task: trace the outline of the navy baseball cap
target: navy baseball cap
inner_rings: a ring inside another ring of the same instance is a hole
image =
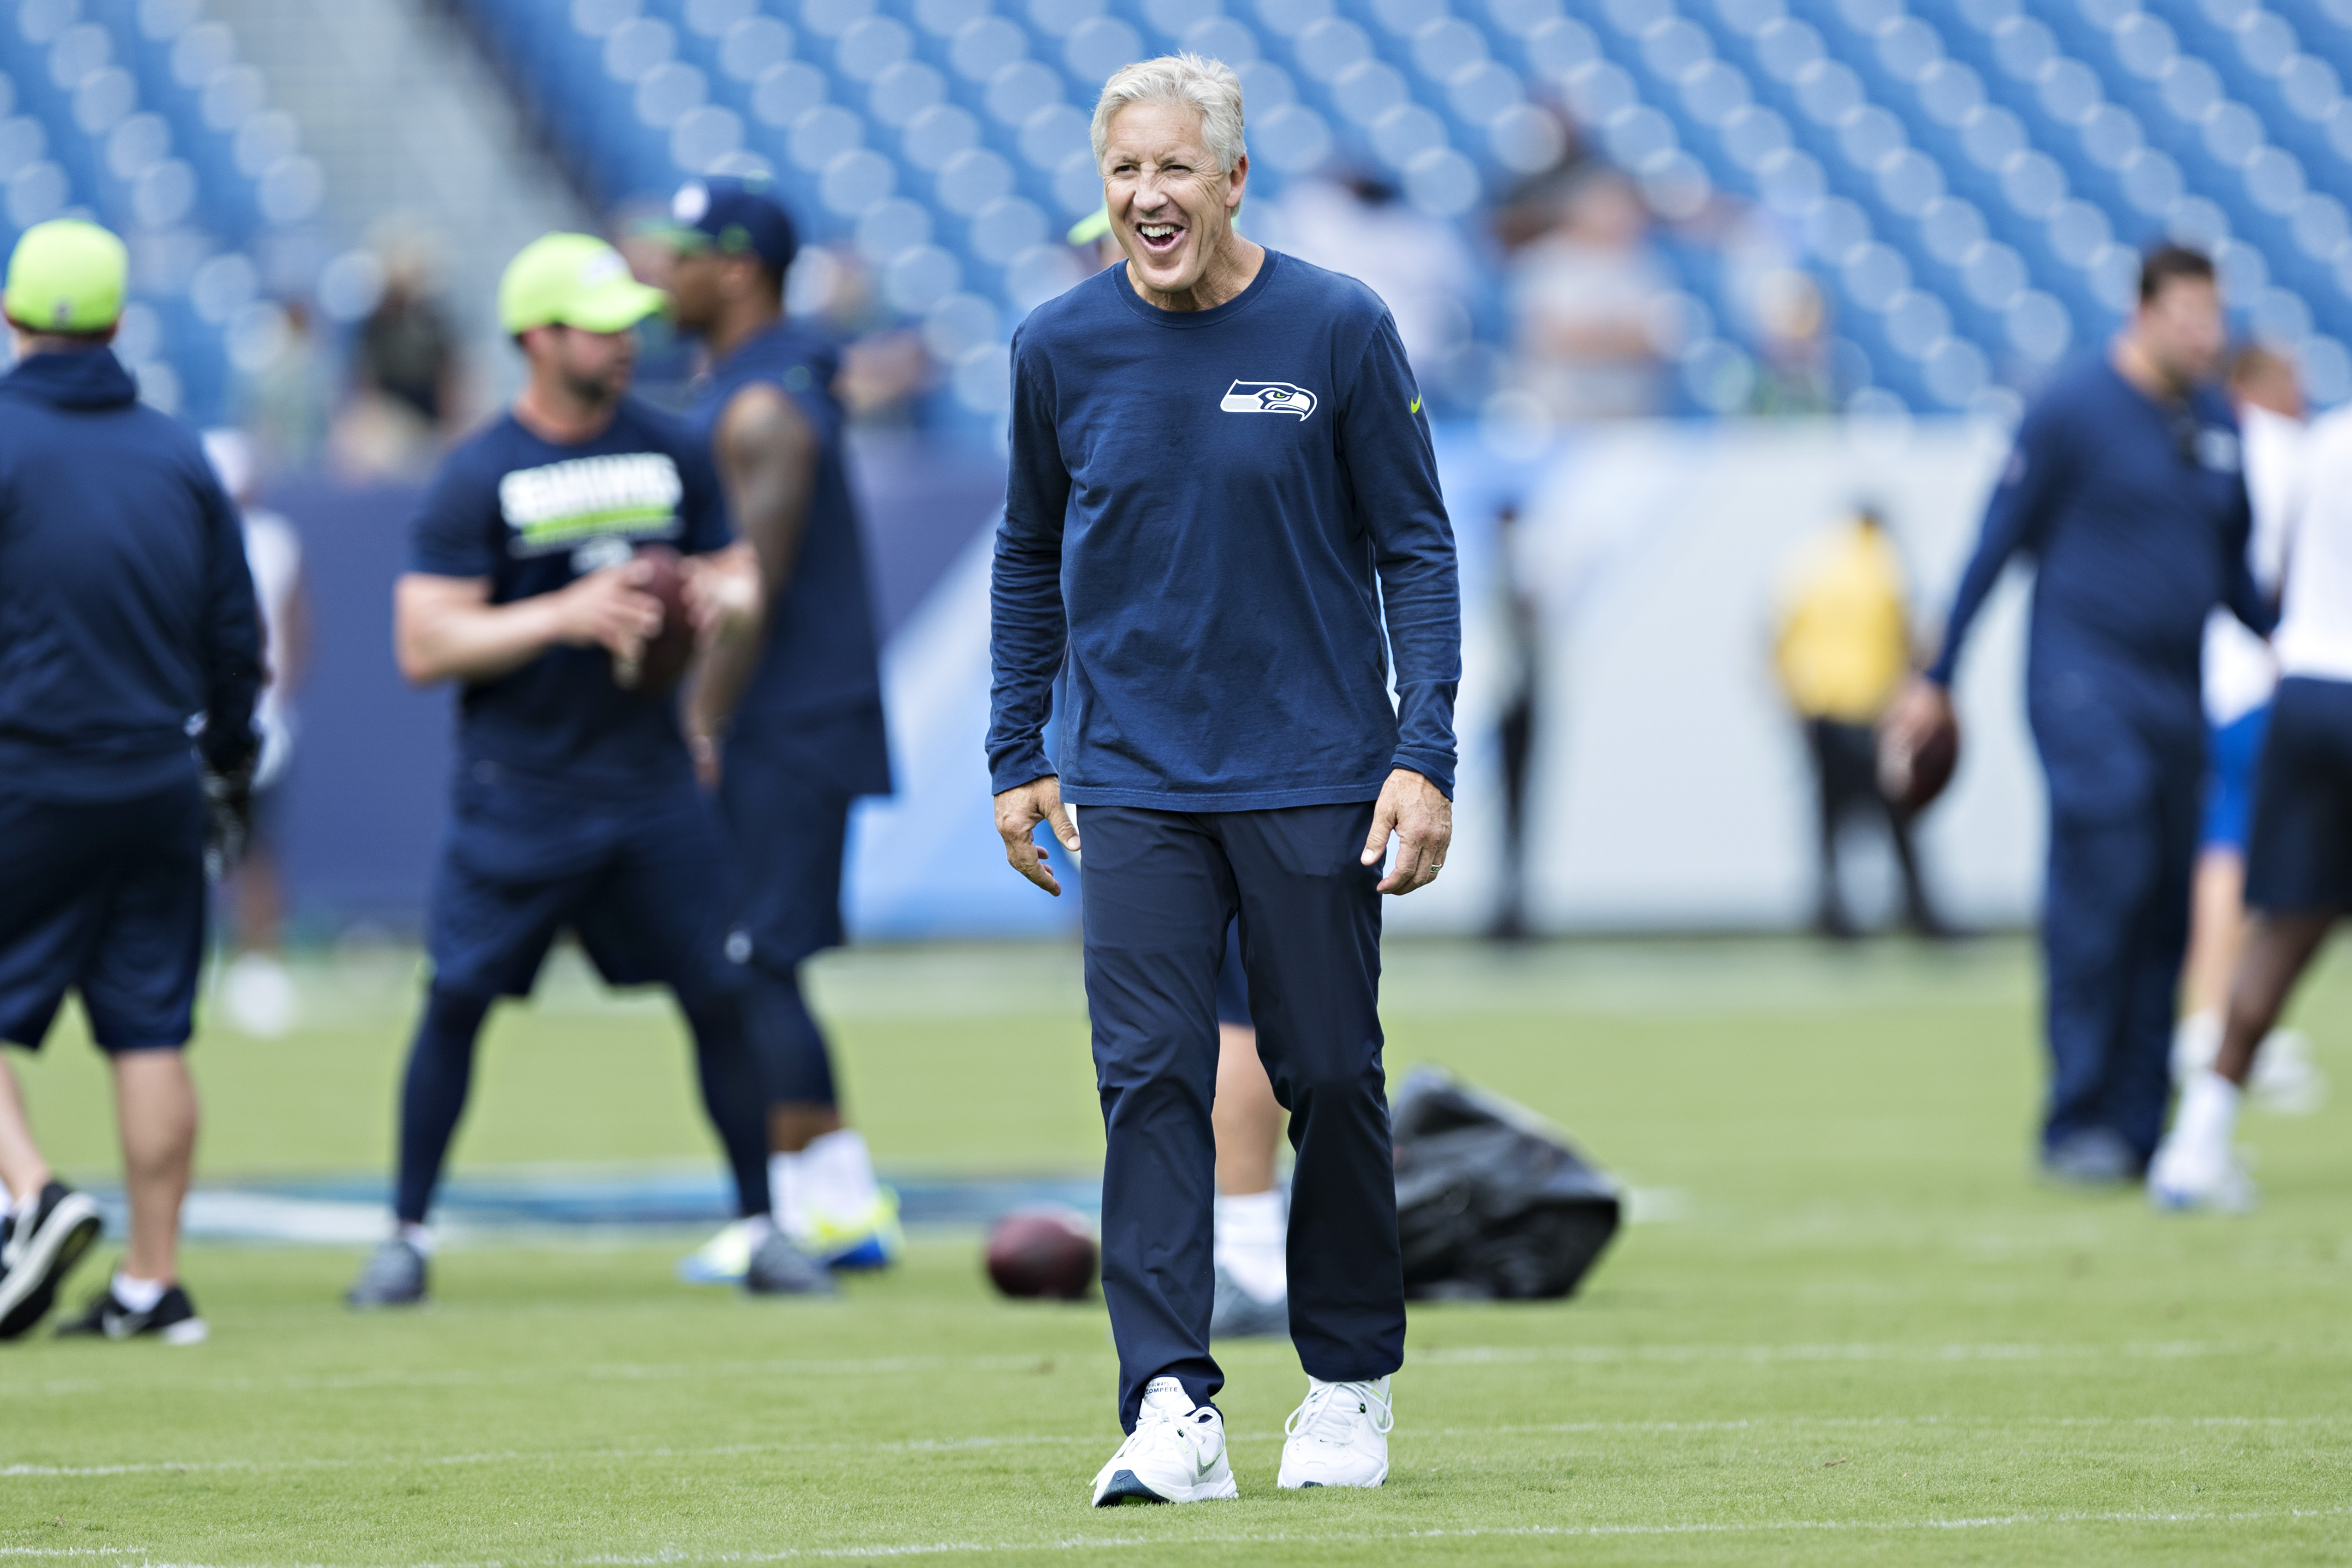
[[[793,218],[775,195],[772,182],[763,177],[713,176],[696,178],[682,185],[673,198],[668,223],[659,226],[666,237],[681,250],[715,249],[724,254],[757,256],[771,273],[781,279],[788,272],[799,247]]]

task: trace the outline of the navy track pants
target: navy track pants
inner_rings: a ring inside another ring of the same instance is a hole
[[[1405,1315],[1378,998],[1381,913],[1376,872],[1358,863],[1373,809],[1369,803],[1195,814],[1111,805],[1080,807],[1085,972],[1107,1144],[1103,1197],[1103,1284],[1120,1360],[1120,1423],[1131,1432],[1144,1387],[1154,1376],[1177,1376],[1196,1404],[1210,1401],[1224,1382],[1207,1343],[1213,1293],[1214,1140],[1211,1117],[1218,1054],[1217,978],[1229,923],[1236,918],[1258,1043],[1296,1153],[1287,1247],[1291,1335],[1307,1373],[1328,1382],[1381,1378],[1402,1364]]]
[[[2189,921],[2192,878],[2201,812],[2205,736],[2195,691],[2181,700],[2075,670],[2029,688],[2029,710],[2049,786],[2051,815],[2042,935],[2046,972],[2046,1027],[2053,1070],[2042,1136],[2044,1151],[2087,1128],[2110,1129],[2146,1161],[2160,1139],[2169,1092],[2169,1050]]]

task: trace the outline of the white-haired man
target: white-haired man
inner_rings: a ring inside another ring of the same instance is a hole
[[[1237,918],[1259,1043],[1297,1151],[1287,1243],[1290,1330],[1310,1383],[1283,1452],[1280,1485],[1378,1486],[1388,1473],[1389,1375],[1401,1364],[1405,1318],[1377,999],[1381,893],[1405,894],[1435,879],[1450,839],[1460,616],[1454,548],[1418,391],[1390,314],[1363,285],[1244,241],[1233,228],[1248,177],[1238,81],[1224,65],[1185,55],[1130,65],[1106,84],[1092,126],[1109,216],[1127,258],[1034,312],[1014,338],[1011,481],[994,569],[992,718],[988,744],[998,825],[1013,866],[1051,893],[1060,888],[1032,833],[1043,822],[1075,858],[1081,840],[1065,803],[1084,805],[1086,974],[1107,1143],[1103,1196],[1104,1284],[1120,1357],[1120,1418],[1130,1436],[1095,1479],[1097,1505],[1235,1496],[1214,1396],[1223,1378],[1210,1351],[1217,974],[1228,922]],[[1042,742],[1055,676],[1067,666],[1058,774]],[[1398,706],[1384,688],[1391,651]]]

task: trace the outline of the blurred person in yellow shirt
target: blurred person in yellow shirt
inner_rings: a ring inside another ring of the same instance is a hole
[[[1863,505],[1843,523],[1806,542],[1790,563],[1782,589],[1775,649],[1776,674],[1803,729],[1816,773],[1819,797],[1820,881],[1818,927],[1825,934],[1843,938],[1856,934],[1841,889],[1840,827],[1857,808],[1884,818],[1903,879],[1907,921],[1923,935],[1943,933],[1927,893],[1911,833],[1911,813],[1885,796],[1877,777],[1875,724],[1914,668],[1910,623],[1901,557],[1874,509]]]

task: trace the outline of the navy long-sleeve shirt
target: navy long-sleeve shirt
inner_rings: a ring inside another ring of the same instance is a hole
[[[2276,616],[2251,577],[2245,550],[2251,521],[2235,420],[2221,396],[2201,388],[2181,405],[2163,406],[2131,384],[2103,356],[2063,374],[2029,408],[1955,597],[1941,653],[1928,678],[1948,686],[1966,635],[2010,558],[2023,552],[2037,566],[2029,635],[2029,680],[2090,660],[2197,703],[2204,624],[2213,605],[2223,603],[2252,628],[2267,634]]]
[[[1177,810],[1247,810],[1373,799],[1392,768],[1410,768],[1453,793],[1460,627],[1454,550],[1421,399],[1394,325],[1378,297],[1359,282],[1270,250],[1243,293],[1207,311],[1165,311],[1138,298],[1118,265],[1034,310],[1014,336],[1009,495],[993,562],[993,710],[986,745],[994,790],[1059,772],[1066,801]],[[1054,681],[1067,662],[1059,770],[1042,745]],[[1386,690],[1392,653],[1396,706]]]
[[[263,675],[261,627],[239,521],[193,435],[163,414],[137,403],[135,384],[110,351],[32,355],[0,381],[0,787],[49,800],[122,800],[158,791],[193,775],[197,750],[214,768],[241,766],[257,750],[250,717]]]

